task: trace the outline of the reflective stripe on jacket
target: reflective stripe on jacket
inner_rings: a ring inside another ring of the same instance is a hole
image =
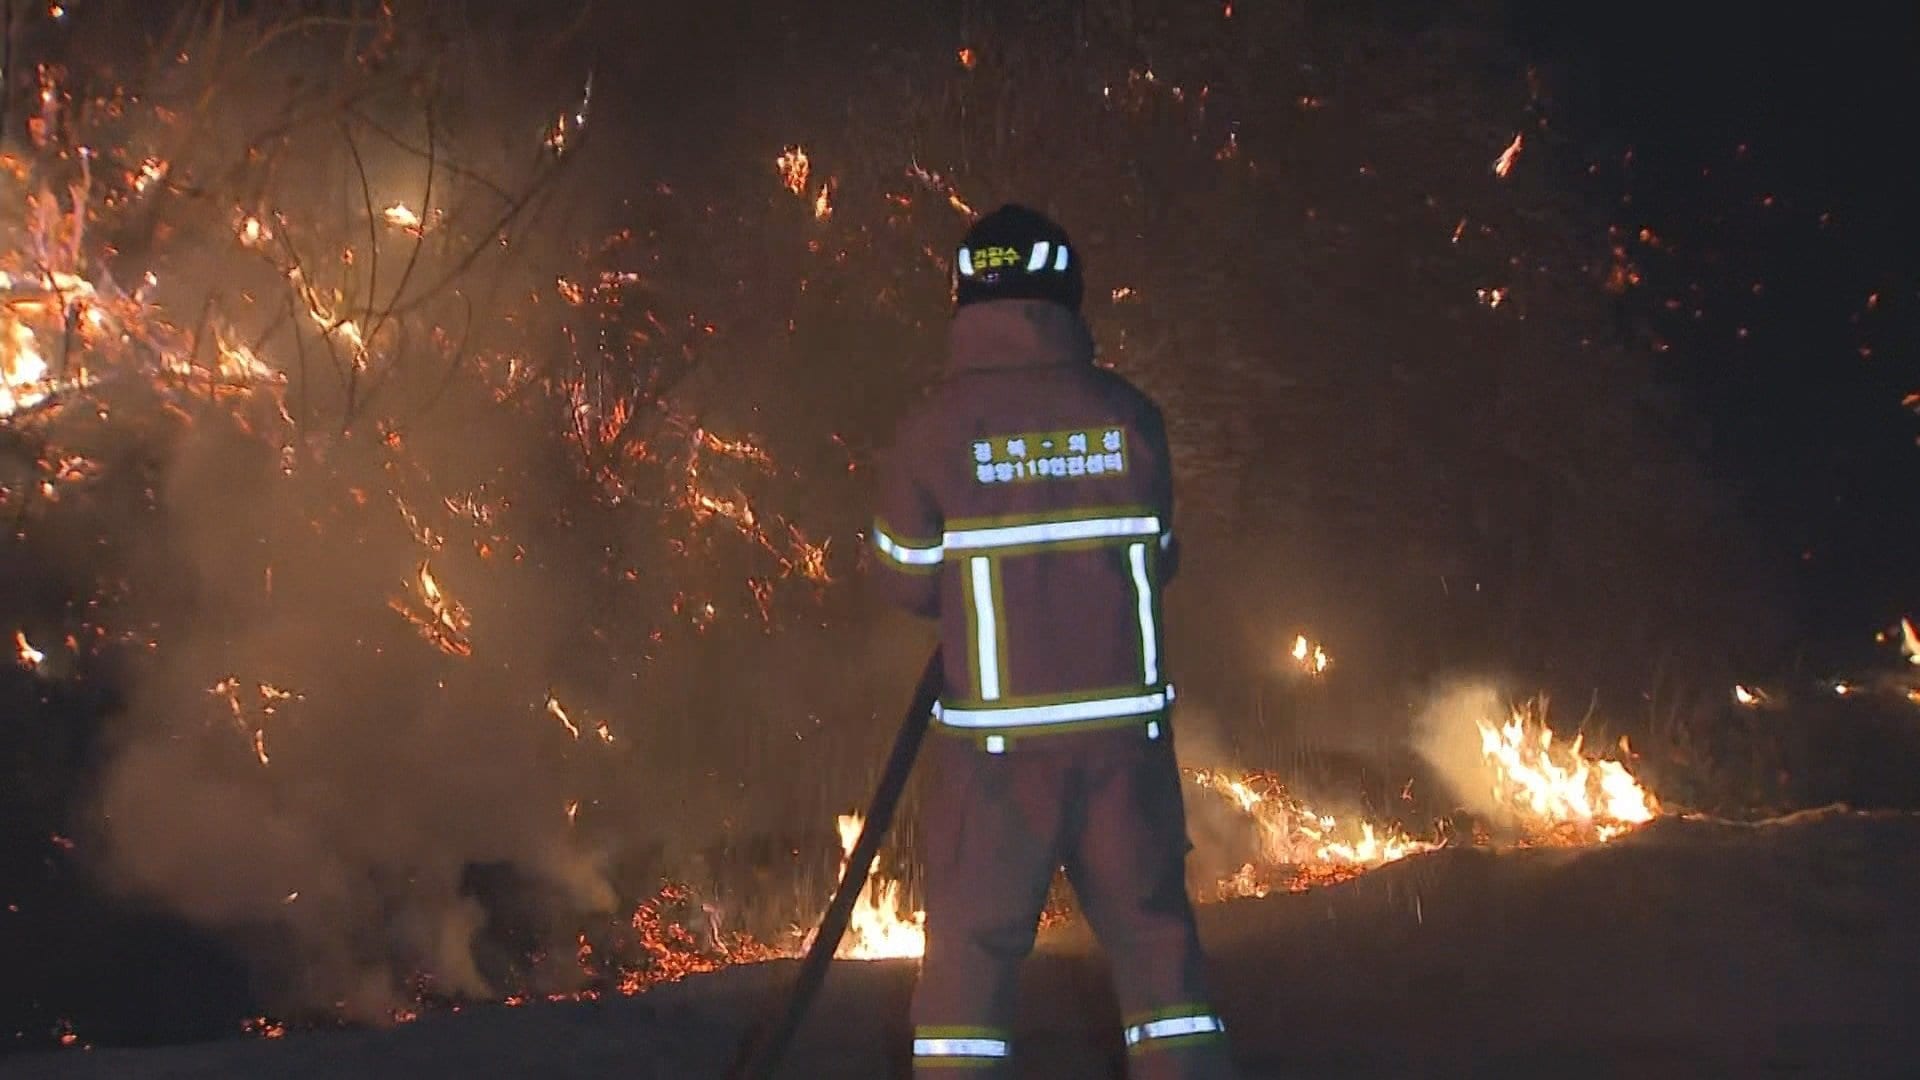
[[[1125,379],[1092,363],[1092,341],[1081,318],[1064,306],[1030,299],[972,303],[957,313],[951,331],[951,368],[926,399],[904,419],[882,467],[880,503],[871,536],[877,573],[893,600],[912,611],[938,619],[949,671],[939,719],[947,727],[1019,733],[1151,720],[1168,698],[1159,592],[1178,564],[1172,526],[1172,486],[1163,420],[1153,403]]]

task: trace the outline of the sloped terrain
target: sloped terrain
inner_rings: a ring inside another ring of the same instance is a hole
[[[1912,988],[1920,984],[1920,933],[1910,917],[1920,881],[1920,815],[1856,814],[1832,809],[1755,825],[1666,818],[1614,844],[1592,849],[1455,850],[1407,860],[1335,888],[1202,908],[1203,930],[1216,961],[1222,1000],[1247,1076],[1870,1077],[1909,1075],[1920,1040]],[[305,1077],[717,1077],[787,972],[786,964],[726,970],[631,999],[598,1004],[475,1008],[398,1027],[137,1051],[72,1051],[18,1059],[0,1067],[4,1078],[254,1076]],[[1029,975],[1019,1037],[1023,1077],[1119,1076],[1113,1008],[1081,930],[1070,927],[1048,938]],[[785,1075],[812,1078],[897,1076],[913,965],[845,964],[835,971]]]

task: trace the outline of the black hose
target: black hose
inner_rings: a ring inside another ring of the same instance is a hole
[[[943,682],[942,655],[937,647],[927,662],[866,813],[862,831],[849,856],[840,881],[787,996],[783,1012],[758,1040],[750,1039],[729,1075],[729,1080],[771,1080],[821,984],[847,928],[854,906],[862,890],[910,775]]]

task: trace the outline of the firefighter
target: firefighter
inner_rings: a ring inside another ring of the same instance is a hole
[[[956,253],[949,370],[928,398],[904,419],[882,470],[880,505],[872,533],[879,579],[893,601],[937,621],[947,672],[929,743],[931,774],[923,791],[927,949],[913,1004],[915,1076],[942,1076],[955,1067],[1008,1077],[1017,970],[1030,951],[1053,875],[1063,869],[1114,971],[1132,1077],[1230,1078],[1224,1023],[1210,1003],[1184,869],[1188,840],[1172,736],[1160,593],[1177,568],[1168,446],[1158,407],[1123,378],[1093,364],[1093,342],[1079,311],[1083,290],[1081,254],[1060,227],[1032,209],[1009,204],[976,221]]]

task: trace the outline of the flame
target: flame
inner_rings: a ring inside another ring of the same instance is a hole
[[[14,634],[15,643],[20,665],[29,670],[37,670],[44,662],[46,658],[45,654],[30,644],[23,629]]]
[[[577,741],[580,736],[580,731],[577,725],[573,722],[560,702],[550,693],[545,702],[546,711],[560,722],[571,737]]]
[[[170,168],[170,163],[158,158],[150,156],[143,160],[137,171],[133,176],[132,185],[136,192],[144,193],[150,186],[163,178]]]
[[[1920,631],[1916,631],[1916,627],[1910,618],[1904,617],[1900,620],[1901,642],[1901,647],[1911,665],[1920,665]]]
[[[919,181],[928,188],[945,196],[949,205],[961,215],[970,218],[976,216],[974,210],[961,196],[955,187],[941,174],[926,169],[916,161],[911,162],[907,172],[909,176]]]
[[[267,242],[273,239],[273,232],[256,216],[243,214],[236,228],[236,234],[242,245],[251,248],[263,246]]]
[[[813,212],[816,220],[825,221],[831,217],[832,209],[830,198],[835,185],[834,179],[831,177],[820,185],[818,192],[813,201]]]
[[[1272,773],[1255,770],[1234,775],[1220,770],[1189,769],[1186,775],[1200,786],[1229,800],[1259,828],[1261,866],[1245,865],[1217,885],[1221,897],[1264,896],[1272,889],[1275,869],[1283,887],[1292,892],[1342,878],[1437,847],[1436,843],[1415,839],[1395,826],[1381,826],[1369,821],[1345,821],[1315,809],[1293,796]]]
[[[775,160],[776,166],[781,175],[784,186],[796,196],[805,197],[807,192],[810,173],[810,163],[806,151],[800,145],[793,145],[786,148]]]
[[[316,301],[310,308],[309,315],[313,322],[320,327],[324,335],[338,335],[353,348],[356,367],[365,368],[366,343],[357,322],[351,319],[338,319]]]
[[[31,328],[19,319],[7,315],[4,336],[0,336],[0,418],[41,403],[48,397],[51,389],[48,382],[49,368],[39,349],[37,339]]]
[[[1323,674],[1331,664],[1331,658],[1322,645],[1311,642],[1305,635],[1298,635],[1291,651],[1292,657],[1304,672],[1310,676],[1318,676]]]
[[[1491,771],[1494,800],[1537,837],[1549,839],[1606,841],[1650,820],[1659,813],[1659,803],[1620,762],[1588,757],[1583,752],[1583,735],[1556,745],[1554,732],[1539,715],[1540,709],[1531,705],[1514,708],[1504,725],[1479,720],[1483,759]]]
[[[549,715],[558,720],[571,737],[577,741],[581,735],[580,725],[574,721],[559,700],[550,691],[545,702],[545,710]],[[603,743],[610,744],[616,740],[605,719],[597,719],[594,726],[595,733]],[[570,804],[568,816],[571,822],[578,802]]]
[[[284,377],[260,360],[249,345],[230,342],[224,333],[216,331],[215,337],[218,357],[216,372],[220,378],[230,382],[243,384],[258,381],[277,381]]]
[[[977,62],[977,53],[970,47],[962,47],[957,50],[957,58],[961,66],[967,70],[972,70]]]
[[[902,885],[897,881],[879,879],[874,875],[879,863],[876,857],[853,910],[847,931],[835,956],[842,959],[872,960],[923,956],[925,951],[924,911],[914,911],[903,918]],[[837,825],[843,852],[839,872],[844,876],[864,824],[864,818],[857,813],[837,817]]]
[[[389,601],[390,608],[403,616],[428,640],[450,655],[470,656],[473,648],[465,633],[471,625],[471,617],[460,603],[444,593],[432,573],[428,563],[422,562],[414,578],[409,584],[410,590],[417,595],[419,610],[409,600],[417,597],[397,597]]]
[[[1757,688],[1750,688],[1744,685],[1735,685],[1732,693],[1737,704],[1751,708],[1757,708],[1770,703],[1770,699],[1764,690]]]
[[[1492,168],[1496,175],[1505,179],[1510,173],[1523,147],[1525,137],[1520,133],[1516,133],[1511,142],[1503,151],[1493,164]]]
[[[419,214],[403,203],[396,203],[382,211],[382,218],[389,225],[418,234],[423,230],[423,221]]]

